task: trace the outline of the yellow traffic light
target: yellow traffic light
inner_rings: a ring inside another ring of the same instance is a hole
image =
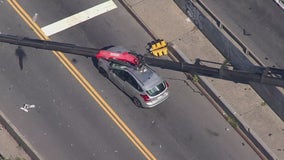
[[[151,51],[151,53],[155,56],[160,56],[167,55],[168,54],[168,50],[165,46],[164,48],[156,49]]]
[[[151,45],[150,49],[149,49],[151,53],[155,56],[159,56],[166,55],[168,54],[167,43],[163,40],[158,40],[154,42],[151,44]]]

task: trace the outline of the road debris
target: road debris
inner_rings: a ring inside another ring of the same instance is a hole
[[[33,105],[28,104],[24,104],[20,109],[26,112],[30,111],[29,110],[29,109],[34,108],[35,108],[35,105],[31,104]]]

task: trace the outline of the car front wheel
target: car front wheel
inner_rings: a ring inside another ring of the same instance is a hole
[[[108,78],[108,75],[106,71],[101,67],[98,68],[100,74],[107,78]]]

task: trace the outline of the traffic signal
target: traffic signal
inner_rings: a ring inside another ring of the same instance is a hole
[[[159,56],[166,55],[168,54],[167,43],[163,40],[157,40],[153,42],[150,45],[149,49],[150,53],[151,53],[155,56]]]

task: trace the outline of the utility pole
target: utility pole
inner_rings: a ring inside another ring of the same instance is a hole
[[[203,65],[199,63],[191,64],[183,62],[175,62],[168,60],[161,59],[140,55],[136,55],[141,63],[145,63],[149,65],[166,69],[184,72],[222,79],[233,81],[239,83],[243,83],[256,82],[258,83],[284,87],[284,70],[282,69],[266,67],[255,66],[252,71],[248,71],[233,69],[228,69],[225,67],[216,68]],[[16,36],[12,35],[8,35],[0,34],[0,42],[12,44],[21,46],[25,46],[39,49],[60,51],[66,53],[90,57],[94,58],[95,56],[101,49],[91,48],[87,47],[83,47],[72,44],[49,41],[29,38]],[[168,53],[165,50],[166,45],[163,41],[159,41],[160,45],[156,46],[152,44],[155,49],[150,50],[153,51],[163,49],[162,54]],[[117,63],[121,63],[116,60],[112,60]],[[161,56],[159,53],[157,56]]]

